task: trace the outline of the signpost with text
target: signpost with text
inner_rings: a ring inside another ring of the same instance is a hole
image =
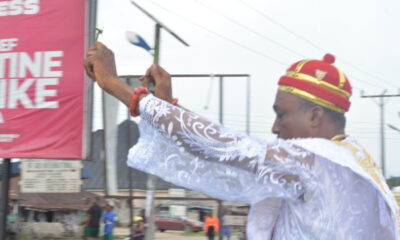
[[[82,165],[81,161],[53,160],[55,161],[28,159],[21,162],[21,173],[20,190],[24,193],[63,193],[80,192],[82,183],[81,174]]]

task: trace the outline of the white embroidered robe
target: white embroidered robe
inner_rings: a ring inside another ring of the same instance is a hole
[[[210,122],[191,112],[149,95],[140,101],[141,121],[139,125],[140,137],[138,143],[130,150],[127,165],[158,176],[169,182],[224,200],[243,202],[251,205],[248,221],[247,233],[250,240],[278,239],[283,240],[320,239],[359,239],[384,240],[397,239],[397,206],[390,191],[379,173],[380,184],[356,161],[364,157],[362,151],[351,151],[347,148],[325,139],[280,140],[268,141],[257,139],[225,128],[216,123]],[[353,148],[360,148],[355,141],[350,139]]]

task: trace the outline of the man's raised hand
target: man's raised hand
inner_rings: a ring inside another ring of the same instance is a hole
[[[101,88],[118,99],[122,102],[127,106],[130,106],[131,100],[134,94],[134,90],[124,83],[118,79],[118,76],[116,71],[115,60],[113,52],[109,49],[103,44],[99,42],[97,42],[90,48],[87,54],[85,61],[85,69],[88,76],[98,83]]]
[[[155,85],[155,87],[154,92],[155,96],[168,102],[171,102],[173,98],[172,93],[172,86],[170,74],[163,69],[163,68],[158,65],[153,64],[148,69],[145,74],[140,80],[142,81],[143,85],[147,87],[152,81]]]
[[[107,91],[109,91],[112,86],[110,86],[114,80],[118,79],[116,70],[114,53],[103,44],[99,42],[97,42],[92,45],[87,53],[85,61],[85,69],[88,76],[98,83],[101,88]]]

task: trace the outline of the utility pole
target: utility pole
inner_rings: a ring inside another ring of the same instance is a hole
[[[251,89],[250,76],[248,76],[246,80],[246,134],[249,135],[250,133],[250,98],[251,92],[250,94]]]
[[[224,117],[223,119],[224,113],[223,101],[224,95],[224,77],[221,75],[219,78],[219,121],[222,126],[224,123]],[[251,77],[247,76],[246,81],[246,134],[250,134],[250,121],[249,123],[250,115],[250,78]],[[221,200],[219,200],[218,203],[217,213],[219,221],[220,221],[220,228],[222,227],[222,220],[224,216],[223,206]],[[220,230],[218,236],[218,240],[223,240],[222,231]]]
[[[147,189],[146,208],[147,226],[145,236],[145,240],[149,240],[153,239],[155,228],[154,218],[155,216],[155,187],[156,179],[154,175],[148,173],[147,185],[148,191]],[[151,14],[139,5],[133,1],[130,2],[143,13],[151,19],[156,23],[155,28],[155,41],[153,57],[153,63],[157,65],[159,64],[160,54],[160,47],[161,29],[165,30],[179,41],[186,46],[190,46],[186,42]],[[149,86],[149,90],[152,91],[152,86]]]
[[[223,85],[224,81],[222,80],[224,80],[223,76],[220,76],[219,81],[219,122],[222,126],[223,124],[223,95],[224,83]]]
[[[399,94],[386,94],[387,90],[384,90],[381,94],[377,95],[364,95],[364,93],[362,90],[361,94],[361,98],[371,98],[375,99],[378,98],[378,102],[375,101],[378,105],[380,109],[380,144],[381,160],[383,177],[385,177],[386,172],[385,159],[385,128],[384,130],[385,123],[384,114],[385,98],[394,97],[400,97],[400,92],[399,90]]]
[[[220,76],[219,81],[219,121],[222,126],[224,122],[223,115],[224,115],[223,113],[224,109],[223,106],[224,80],[223,76]],[[218,202],[217,212],[217,216],[219,220],[220,225],[220,229],[222,226],[221,223],[222,223],[223,213],[222,206],[222,202],[220,199]],[[218,240],[222,240],[222,234],[221,229],[218,232]]]

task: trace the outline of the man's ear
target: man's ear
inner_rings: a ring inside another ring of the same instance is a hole
[[[310,126],[314,128],[320,126],[322,123],[322,121],[324,113],[324,109],[320,106],[314,106],[309,109],[309,116]]]

